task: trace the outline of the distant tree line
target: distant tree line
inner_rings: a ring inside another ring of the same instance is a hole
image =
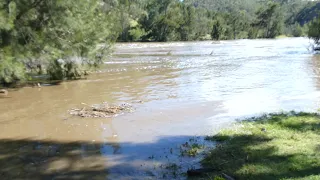
[[[268,1],[246,0],[186,0],[182,1],[178,0],[119,0],[118,5],[121,16],[118,17],[120,35],[118,37],[118,41],[179,41],[202,40],[216,40],[239,39],[248,38],[252,39],[259,38],[274,38],[279,35],[296,36],[306,36],[307,27],[302,23],[297,20],[296,15],[305,7],[311,3],[300,0],[282,0]]]

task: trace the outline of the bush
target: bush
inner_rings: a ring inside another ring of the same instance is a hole
[[[82,76],[84,71],[81,70],[81,65],[79,65],[76,61],[70,60],[66,60],[58,59],[60,60],[56,60],[52,61],[48,67],[47,72],[49,76],[50,80],[62,80],[66,78],[67,79],[76,79]]]
[[[320,18],[316,19],[315,19],[309,24],[308,37],[312,39],[313,39],[316,44],[319,44],[320,36]]]
[[[11,84],[12,83],[23,80],[26,78],[24,65],[18,62],[12,57],[3,57],[3,55],[0,59],[0,83],[3,85]]]
[[[105,56],[117,33],[113,31],[114,26],[115,10],[108,9],[110,3],[100,0],[80,1],[76,3],[69,1],[44,1],[1,1],[0,6],[0,51],[1,55],[0,60],[0,83],[14,83],[25,78],[26,70],[33,72],[34,66],[31,61],[36,61],[38,70],[41,74],[42,68],[46,68],[51,79],[78,78],[81,74],[79,70],[80,65],[97,66],[102,63]],[[81,58],[82,62],[69,61],[59,62],[58,59],[69,59],[75,57]]]

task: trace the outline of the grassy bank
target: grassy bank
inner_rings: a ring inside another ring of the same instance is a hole
[[[240,180],[288,179],[297,180],[297,179],[314,180],[320,179],[320,115],[312,113],[298,113],[293,112],[289,113],[272,114],[249,119],[243,121],[235,128],[222,131],[217,135],[207,139],[217,142],[216,148],[209,152],[203,162],[204,167],[213,168],[215,171],[208,175],[213,179],[218,177],[223,173]],[[207,175],[204,179],[208,179]]]

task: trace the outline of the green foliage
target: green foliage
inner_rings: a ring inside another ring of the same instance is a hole
[[[73,79],[80,77],[82,72],[80,65],[76,61],[70,60],[65,61],[61,59],[57,60],[55,60],[51,61],[48,67],[47,72],[50,78],[50,80],[63,80],[64,78]]]
[[[193,40],[194,40],[195,36],[195,32],[194,29],[196,28],[196,24],[195,20],[196,16],[195,11],[196,11],[194,7],[183,4],[181,4],[181,5],[182,21],[178,30],[178,31],[180,34],[180,39],[184,41]]]
[[[219,20],[216,20],[213,25],[212,31],[211,35],[212,39],[216,40],[220,40],[221,34],[223,31],[223,29]]]
[[[257,18],[253,24],[253,26],[259,28],[260,30],[260,34],[258,34],[258,37],[267,38],[274,38],[282,33],[282,20],[281,22],[282,17],[279,4],[271,2],[269,2],[266,8],[261,7],[256,13]]]
[[[1,56],[0,63],[0,83],[2,83],[4,85],[16,82],[19,80],[25,80],[26,76],[25,75],[25,70],[23,64],[22,64],[18,62],[12,57],[6,56],[1,53],[0,56]]]
[[[292,24],[293,27],[290,28],[291,30],[290,34],[295,37],[301,37],[306,35],[306,29],[307,25],[303,26],[300,25],[300,24],[296,22],[293,26]]]
[[[111,31],[112,27],[113,16],[107,16],[114,12],[106,10],[107,4],[100,0],[84,1],[80,1],[76,3],[69,1],[28,0],[12,1],[0,0],[0,37],[1,61],[6,62],[2,67],[4,73],[0,73],[6,77],[0,77],[2,83],[10,83],[24,78],[27,71],[21,70],[24,65],[28,71],[28,65],[36,59],[42,66],[51,65],[58,59],[68,59],[72,57],[78,57],[82,59],[76,64],[68,68],[73,68],[79,65],[86,64],[90,66],[96,66],[102,62],[102,58],[108,49],[109,45],[113,40],[114,33]],[[74,78],[69,76],[79,77],[80,73],[64,73],[61,78]],[[44,67],[50,70],[49,76],[54,68]]]
[[[309,24],[308,37],[314,40],[315,44],[320,44],[319,39],[320,41],[320,18],[316,18],[318,19],[315,19]]]
[[[304,33],[304,29],[296,25],[296,16],[305,6],[309,6],[310,3],[300,0],[293,0],[289,1],[285,0],[261,1],[251,0],[186,0],[182,1],[178,0],[137,0],[133,1],[125,0],[119,0],[117,7],[119,12],[118,26],[120,31],[118,41],[174,41],[207,40],[211,35],[211,39],[218,40],[254,38],[274,38],[280,34],[285,33],[290,36],[302,36]],[[131,22],[135,22],[133,26]]]
[[[224,178],[217,176],[216,177],[215,176],[213,180],[226,180]]]
[[[130,24],[130,30],[128,31],[129,33],[130,39],[133,41],[141,41],[143,36],[147,35],[145,31],[137,21],[132,20]]]

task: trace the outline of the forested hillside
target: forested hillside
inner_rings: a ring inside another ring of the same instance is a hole
[[[148,1],[144,0],[120,0],[118,5],[121,15],[118,21],[122,23],[119,25],[121,34],[117,41],[165,41],[215,39],[219,40],[222,39],[259,38],[273,38],[278,35],[283,34],[290,36],[300,36],[305,35],[305,28],[300,27],[310,20],[316,15],[310,16],[303,11],[308,11],[307,8],[312,8],[316,3],[302,0],[278,0],[270,1],[248,0],[186,0],[182,1],[178,0],[152,0]]]
[[[184,3],[193,5],[196,7],[200,7],[205,8],[212,11],[223,12],[230,12],[234,11],[243,10],[247,11],[249,14],[253,15],[255,11],[259,8],[261,4],[260,1],[256,0],[223,0],[225,1],[217,0],[184,0]]]
[[[320,10],[320,2],[310,2],[312,3],[308,3],[306,6],[293,16],[295,21],[299,22],[302,26],[303,25],[309,22],[315,18],[318,17]]]

